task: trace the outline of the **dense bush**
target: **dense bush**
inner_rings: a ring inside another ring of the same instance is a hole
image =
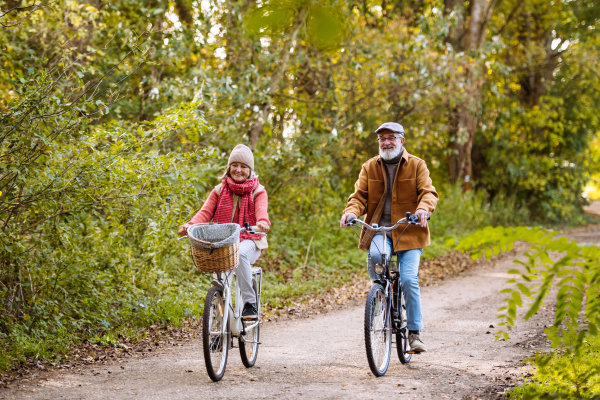
[[[508,393],[508,398],[513,400],[548,399],[583,399],[590,398],[597,399],[600,395],[600,336],[587,336],[584,341],[584,345],[579,355],[568,352],[559,351],[553,354],[546,366],[536,368],[531,377],[526,380],[522,387],[518,387]]]
[[[125,324],[141,325],[158,318],[168,321],[174,312],[171,303],[176,302],[178,306],[189,302],[187,295],[176,300],[185,279],[181,275],[164,275],[164,262],[180,266],[181,253],[164,244],[171,228],[191,199],[204,184],[204,176],[213,172],[209,166],[202,168],[191,167],[191,163],[209,156],[205,151],[181,152],[165,152],[160,147],[183,130],[192,138],[202,134],[207,127],[195,103],[182,104],[169,110],[151,122],[135,124],[111,122],[101,125],[90,125],[94,116],[109,111],[105,90],[99,96],[93,86],[83,81],[80,66],[69,65],[52,74],[42,69],[28,77],[14,81],[15,98],[0,119],[0,218],[2,222],[0,254],[0,330],[1,364],[5,367],[17,356],[47,356],[56,353],[78,336],[88,336]],[[176,290],[159,290],[174,285]]]

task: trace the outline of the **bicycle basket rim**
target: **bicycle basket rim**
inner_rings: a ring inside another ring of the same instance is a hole
[[[233,223],[228,223],[224,224],[200,225],[194,225],[188,228],[188,238],[189,236],[191,246],[199,249],[222,248],[231,246],[239,240],[240,230],[240,225]]]

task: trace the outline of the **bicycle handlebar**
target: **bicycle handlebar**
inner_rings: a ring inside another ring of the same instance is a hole
[[[417,215],[407,212],[406,217],[401,219],[394,224],[386,227],[382,226],[378,226],[377,224],[370,225],[359,219],[355,218],[351,218],[346,224],[346,226],[352,226],[358,223],[371,230],[378,232],[384,232],[391,231],[397,228],[401,224],[405,223],[415,225],[419,224],[419,219]],[[427,220],[430,220],[430,216],[428,216]]]
[[[251,234],[254,234],[266,237],[268,235],[265,233],[255,231],[260,227],[256,226],[249,226],[249,223],[245,222],[244,223],[244,227],[242,228],[241,229],[242,232],[245,231]]]

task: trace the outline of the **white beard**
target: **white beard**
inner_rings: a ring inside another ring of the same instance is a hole
[[[383,149],[379,148],[379,153],[382,158],[387,161],[393,159],[399,155],[402,152],[403,146],[401,145],[392,150],[392,149],[381,150]]]

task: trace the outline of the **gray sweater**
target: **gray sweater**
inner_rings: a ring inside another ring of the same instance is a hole
[[[398,156],[390,160],[383,160],[385,168],[387,181],[386,199],[382,215],[379,224],[380,226],[391,225],[392,223],[391,219],[392,201],[392,191],[395,177],[400,160],[401,160],[404,150],[403,148]],[[392,231],[387,231],[387,236],[391,238],[392,236]]]

